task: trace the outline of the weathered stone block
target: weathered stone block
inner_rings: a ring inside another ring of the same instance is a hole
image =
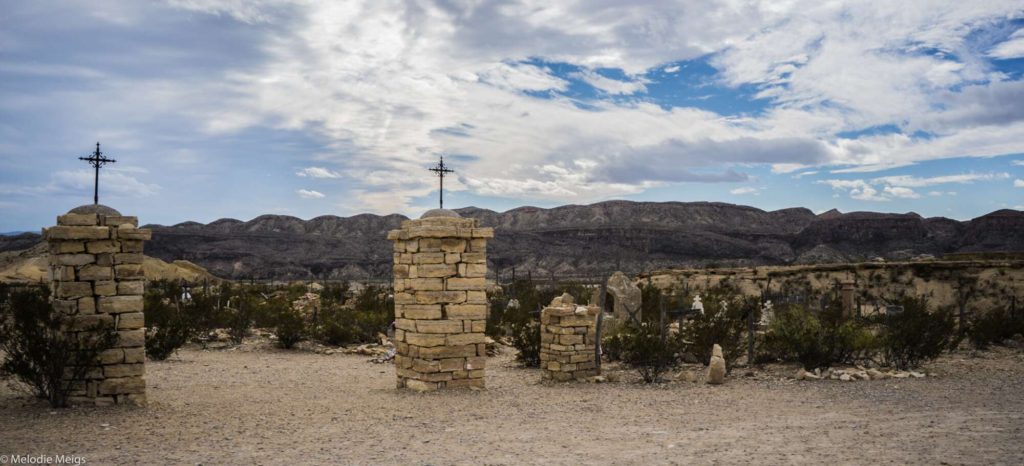
[[[111,364],[119,364],[124,362],[124,350],[119,348],[105,350],[100,353],[97,358],[100,364],[106,365]]]
[[[103,225],[110,227],[118,227],[122,225],[129,225],[133,227],[138,227],[138,221],[137,217],[133,216],[105,216],[103,219]]]
[[[117,315],[117,330],[133,330],[142,328],[145,324],[144,315],[141,311],[134,313],[123,313]]]
[[[461,253],[466,250],[467,242],[466,240],[459,238],[443,238],[441,241],[441,251],[448,253]]]
[[[144,304],[142,296],[111,296],[107,297],[98,298],[99,312],[113,314],[135,312],[142,312]]]
[[[57,217],[57,225],[64,226],[95,226],[99,224],[98,217],[96,213],[86,214],[81,214],[69,213]]]
[[[79,331],[92,330],[104,328],[109,328],[113,326],[114,321],[112,317],[108,315],[92,314],[94,315],[79,315],[68,318],[65,322],[66,330],[75,332]]]
[[[144,248],[144,242],[140,240],[122,240],[120,241],[121,245],[121,252],[130,253],[142,253]]]
[[[86,251],[91,254],[120,252],[121,246],[119,242],[115,240],[100,240],[98,241],[92,241],[85,243]]]
[[[434,304],[432,305],[405,305],[401,306],[402,316],[409,319],[424,319],[428,320],[433,319],[442,319],[442,305],[438,304]]]
[[[145,350],[142,346],[138,348],[127,348],[123,349],[124,355],[124,363],[141,363],[145,361]]]
[[[405,342],[411,345],[415,345],[421,347],[428,347],[441,346],[445,344],[446,341],[445,334],[405,332]]]
[[[69,254],[85,252],[85,243],[80,241],[57,241],[49,243],[50,254]]]
[[[87,240],[106,239],[110,238],[110,228],[99,226],[55,226],[45,230],[45,239],[50,240]]]
[[[450,358],[446,359],[440,359],[440,372],[450,372],[464,370],[466,358]]]
[[[419,357],[426,359],[439,359],[448,358],[471,357],[477,356],[476,345],[465,345],[463,346],[441,346],[420,348],[419,353]]]
[[[121,378],[109,378],[102,381],[97,388],[100,395],[129,394],[143,394],[145,391],[145,384],[144,379],[137,377],[125,377]]]
[[[447,317],[454,319],[486,319],[488,310],[488,306],[485,304],[455,304],[446,306]]]
[[[92,296],[92,285],[87,282],[59,282],[56,284],[55,297],[62,299],[75,299],[88,296]]]
[[[416,331],[420,333],[447,334],[445,333],[461,333],[463,330],[463,326],[461,321],[444,320],[422,320],[416,322]]]
[[[138,377],[143,376],[145,372],[144,368],[144,364],[116,364],[114,365],[107,365],[103,366],[103,375],[108,378],[129,377]]]
[[[417,273],[418,277],[429,278],[440,278],[451,277],[456,275],[457,270],[455,264],[424,264],[417,267]]]
[[[115,276],[119,279],[140,279],[144,278],[144,272],[142,266],[137,264],[124,264],[122,265],[115,265]]]
[[[108,296],[113,296],[117,294],[117,287],[118,283],[113,281],[98,281],[94,283],[94,294],[101,297]]]
[[[432,253],[425,253],[421,252],[413,255],[412,262],[415,264],[443,264],[444,262],[445,254],[440,252]]]
[[[80,298],[77,301],[77,307],[79,314],[85,315],[94,314],[96,313],[96,299],[90,295],[86,297]]]
[[[404,288],[408,291],[440,291],[444,290],[444,280],[440,278],[419,278],[415,279],[408,279],[404,281],[405,285]]]
[[[462,333],[458,334],[447,335],[446,345],[451,346],[456,346],[474,344],[485,343],[485,335],[482,333]]]
[[[118,338],[117,347],[123,348],[144,347],[145,341],[145,331],[141,328],[136,330],[125,330],[117,332]]]
[[[85,281],[96,281],[113,280],[113,269],[110,267],[103,267],[92,264],[82,266],[78,270],[78,279]]]
[[[143,295],[145,290],[145,282],[141,280],[136,280],[134,281],[121,281],[117,283],[117,295]]]
[[[80,266],[94,263],[96,259],[94,255],[90,254],[78,253],[80,254],[65,254],[55,255],[50,257],[50,262],[52,265],[63,266]]]
[[[416,293],[416,299],[419,304],[457,304],[465,302],[466,294],[464,291],[421,291]]]
[[[117,253],[113,255],[113,260],[115,265],[124,264],[142,264],[144,259],[143,254],[139,253]]]
[[[446,288],[449,290],[480,290],[486,288],[486,279],[482,278],[460,278],[456,277],[447,279],[446,284]]]
[[[120,225],[116,230],[116,236],[118,239],[133,240],[151,240],[151,230],[147,229],[138,229],[130,225]]]

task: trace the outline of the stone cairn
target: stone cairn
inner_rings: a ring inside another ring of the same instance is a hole
[[[476,219],[462,219],[454,211],[437,209],[427,212],[421,219],[402,222],[402,228],[388,232],[388,239],[394,242],[395,331],[397,387],[424,391],[460,387],[485,387],[486,342],[485,333],[488,304],[486,293],[486,240],[493,237],[493,228],[480,228]]]
[[[144,365],[145,361],[145,336],[143,306],[144,283],[143,262],[143,243],[151,238],[151,231],[137,228],[137,217],[123,216],[115,210],[101,205],[89,205],[74,209],[57,218],[57,226],[43,229],[43,236],[49,246],[49,276],[54,308],[68,318],[67,331],[71,337],[80,338],[79,334],[99,327],[116,329],[118,339],[113,348],[100,353],[95,367],[87,372],[86,380],[74,380],[70,403],[117,404],[145,405]]]
[[[596,306],[577,306],[572,296],[567,293],[553,299],[550,305],[541,311],[541,341],[540,358],[543,379],[559,381],[579,380],[598,375],[599,371],[596,367],[596,318],[601,309]]]

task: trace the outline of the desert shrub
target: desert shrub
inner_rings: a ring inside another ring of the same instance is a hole
[[[88,372],[94,367],[99,354],[116,344],[117,336],[112,325],[95,324],[84,328],[76,337],[63,332],[66,320],[73,315],[56,310],[49,301],[49,294],[47,288],[33,288],[13,290],[0,286],[0,353],[4,354],[0,365],[0,373],[13,376],[30,387],[36,396],[47,400],[52,407],[64,407],[75,388],[75,381],[83,380]]]
[[[1005,340],[1013,337],[1017,334],[1024,334],[1024,315],[1015,316],[1006,308],[995,308],[975,319],[968,330],[967,336],[973,345],[979,349],[984,349],[993,344],[1000,344]]]
[[[623,324],[614,320],[606,320],[603,322],[602,335],[602,345],[601,343],[602,356],[610,361],[621,361],[624,348],[629,344],[628,340],[632,334],[627,327]]]
[[[898,300],[893,304],[903,307],[903,312],[893,315],[878,316],[881,329],[879,339],[884,363],[902,369],[915,367],[924,362],[935,358],[952,345],[956,324],[954,316],[950,309],[939,309],[934,312],[929,312],[927,298],[906,296]]]
[[[146,331],[145,348],[147,356],[154,360],[165,360],[179,348],[188,342],[197,330],[192,318],[173,295],[175,288],[161,283],[148,288],[144,297],[144,307]],[[172,297],[167,297],[169,291]]]
[[[337,304],[324,305],[321,311],[315,332],[318,339],[328,344],[336,346],[360,343],[369,343],[377,340],[377,334],[386,332],[393,319],[394,311],[394,302],[387,289],[369,285],[354,297],[351,305],[344,306]]]
[[[746,312],[752,312],[756,302],[750,299],[745,299],[731,287],[719,286],[708,289],[702,296],[705,311],[703,315],[697,314],[682,327],[682,335],[686,345],[686,351],[694,355],[705,365],[709,364],[714,344],[720,344],[729,369],[738,357],[742,355],[745,349],[745,341],[743,337],[747,326]]]
[[[278,346],[285,349],[291,349],[306,336],[306,325],[305,320],[301,313],[292,307],[288,301],[281,299],[276,299],[268,303],[276,317],[275,333]]]
[[[816,311],[800,305],[792,305],[776,309],[776,315],[765,337],[766,346],[772,354],[786,360],[797,360],[807,369],[830,366],[840,362],[851,362],[858,357],[867,357],[874,346],[873,335],[855,320],[843,318],[841,301],[831,299],[822,310]]]
[[[539,322],[531,319],[527,321],[514,323],[510,327],[510,335],[512,344],[518,351],[516,359],[524,365],[528,367],[539,367],[540,361],[541,327]]]
[[[677,365],[676,353],[680,350],[679,339],[675,336],[669,336],[666,328],[652,322],[631,323],[624,325],[623,331],[619,333],[621,344],[621,355],[622,361],[637,369],[645,383],[652,383],[660,381],[663,374]]]

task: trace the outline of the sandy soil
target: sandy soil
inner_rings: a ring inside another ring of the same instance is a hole
[[[630,372],[619,383],[551,385],[541,384],[539,371],[517,368],[508,352],[491,360],[486,390],[419,394],[395,390],[392,366],[370,363],[366,356],[243,348],[235,351],[183,350],[169,361],[148,364],[149,407],[145,409],[119,407],[52,410],[0,384],[0,454],[76,454],[93,464],[794,464],[1024,464],[1024,353],[1004,349],[972,357],[966,354],[948,356],[926,368],[937,377],[857,382],[784,380],[789,367],[744,376],[742,368],[722,386],[683,382],[649,386],[636,384]]]

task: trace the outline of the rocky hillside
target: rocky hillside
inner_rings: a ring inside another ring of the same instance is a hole
[[[854,261],[874,258],[905,259],[927,254],[936,256],[955,252],[1024,251],[1024,211],[1002,210],[965,222],[942,218],[923,218],[917,214],[843,213],[834,210],[818,215],[801,207],[770,212],[726,203],[657,203],[613,201],[583,206],[573,205],[549,209],[523,207],[500,213],[472,207],[458,210],[465,217],[479,218],[483,225],[494,227],[497,234],[490,247],[491,269],[510,273],[513,266],[520,275],[530,270],[536,277],[598,275],[617,268],[633,273],[668,267],[707,265],[772,265]],[[381,216],[364,214],[351,217],[322,216],[306,221],[294,217],[267,215],[245,222],[226,218],[207,224],[188,222],[172,226],[149,225],[155,235],[146,248],[147,254],[165,260],[185,259],[207,268],[212,274],[227,278],[386,278],[390,276],[391,247],[385,236],[388,230],[397,228],[405,217],[397,215]],[[0,251],[39,241],[25,236],[0,238]]]

